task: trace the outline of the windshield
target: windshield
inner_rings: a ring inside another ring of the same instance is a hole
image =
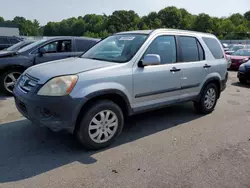
[[[239,50],[233,53],[232,55],[243,56],[250,56],[250,49],[246,49],[244,50]]]
[[[98,43],[93,47],[81,56],[83,58],[99,60],[104,61],[114,62],[121,63],[126,62],[132,59],[133,57],[142,45],[146,40],[148,36],[149,35],[139,34],[125,34],[123,35],[114,35],[109,37]]]
[[[36,46],[44,42],[45,41],[47,40],[45,39],[41,39],[43,40],[39,40],[28,45],[24,47],[17,51],[20,53],[24,52],[31,49]]]
[[[18,47],[19,49],[19,46],[24,42],[20,41],[22,42],[19,42],[5,49],[5,51],[15,51]]]
[[[233,46],[228,50],[231,51],[236,51],[240,49],[244,48],[244,46]]]
[[[13,45],[6,49],[8,51],[16,51],[23,47],[28,45],[29,44],[33,42],[29,41],[31,42],[26,42],[22,41],[18,43]]]

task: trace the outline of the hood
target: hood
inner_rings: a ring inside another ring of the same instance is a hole
[[[16,55],[16,51],[0,51],[0,59],[2,57],[6,57]]]
[[[116,63],[112,63],[103,61],[89,59],[81,58],[68,58],[66,59],[53,61],[51,62],[45,63],[28,68],[25,73],[29,74],[29,75],[38,79],[39,79],[39,83],[42,84],[53,77],[64,75],[76,74],[82,72],[93,70],[100,68],[116,65]]]
[[[233,53],[235,51],[228,50],[224,52],[229,55]]]
[[[239,60],[243,59],[250,58],[249,56],[234,56],[232,55],[230,56],[232,60]]]

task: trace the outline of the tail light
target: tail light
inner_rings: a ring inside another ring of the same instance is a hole
[[[226,54],[224,50],[224,56],[227,61],[229,60],[229,58],[227,54]]]

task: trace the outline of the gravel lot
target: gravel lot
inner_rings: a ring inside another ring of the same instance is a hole
[[[162,188],[174,187],[197,188],[250,188],[250,87],[238,84],[235,72],[230,72],[227,88],[223,93],[215,111],[211,115],[201,116],[195,114],[191,104],[179,105],[133,117],[127,122],[123,133],[112,147],[101,151],[91,152],[83,150],[70,135],[63,133],[52,133],[46,129],[37,127],[21,117],[15,108],[12,98],[0,97],[0,188],[18,187],[33,188],[76,188],[80,187],[103,188],[133,187]]]

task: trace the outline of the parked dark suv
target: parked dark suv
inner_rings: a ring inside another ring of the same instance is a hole
[[[2,50],[11,46],[21,41],[22,41],[22,39],[18,37],[12,36],[14,37],[8,36],[0,36],[0,50]]]
[[[90,48],[97,43],[100,39],[91,38],[83,37],[50,37],[45,39],[39,40],[31,44],[24,47],[17,51],[10,51],[7,53],[0,53],[0,91],[11,94],[15,83],[18,78],[22,73],[25,70],[29,67],[46,62],[56,60],[74,57],[79,56]]]

